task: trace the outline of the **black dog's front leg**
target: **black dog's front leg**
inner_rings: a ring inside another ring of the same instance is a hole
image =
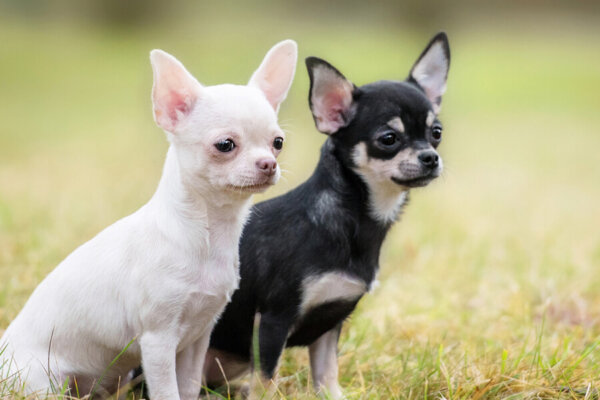
[[[272,379],[275,374],[278,362],[284,348],[289,333],[290,323],[288,316],[284,314],[278,315],[268,312],[261,315],[260,320],[258,336],[259,354],[259,359],[260,367],[263,378],[268,379]]]
[[[260,322],[258,328],[258,360],[254,359],[254,365],[259,367],[260,371],[254,371],[253,376],[253,381],[250,388],[250,399],[263,398],[265,394],[273,394],[276,386],[273,381],[275,376],[278,362],[286,343],[290,326],[289,314],[267,312],[260,315]]]

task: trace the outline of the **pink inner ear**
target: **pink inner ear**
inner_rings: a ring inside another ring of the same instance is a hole
[[[184,94],[172,90],[169,94],[169,99],[167,105],[168,115],[171,120],[174,124],[178,121],[181,116],[187,115],[190,111],[191,107],[190,103]]]
[[[157,122],[165,129],[172,131],[174,130],[176,125],[186,116],[190,113],[193,106],[193,101],[188,94],[183,91],[172,90],[168,90],[168,92],[162,95],[159,101],[155,105],[155,117]]]
[[[333,106],[329,111],[327,115],[327,118],[333,125],[338,127],[338,128],[342,126],[344,122],[343,115],[342,116],[343,111],[342,107],[338,106]]]
[[[351,103],[352,96],[342,87],[335,87],[328,90],[320,102],[316,98],[315,112],[319,118],[318,127],[322,132],[333,133],[343,126],[345,125],[344,115]]]
[[[263,86],[260,87],[268,101],[276,111],[279,105],[279,99],[277,90],[273,86],[269,84],[267,80],[266,80],[262,82]]]
[[[348,95],[347,91],[342,87],[338,87],[330,92],[328,92],[324,100],[324,105],[332,110],[336,110],[337,112],[341,112],[346,106],[347,108],[349,102],[347,101]]]

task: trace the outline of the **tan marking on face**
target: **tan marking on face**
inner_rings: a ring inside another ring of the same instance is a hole
[[[394,176],[401,179],[405,178],[399,169],[400,163],[407,163],[413,161],[416,165],[416,154],[415,150],[409,147],[398,152],[392,159],[386,160],[375,158],[368,158],[366,143],[360,143],[354,147],[352,155],[353,160],[357,167],[355,171],[366,177],[372,182],[384,182],[393,187],[398,185],[391,183],[391,177]]]
[[[401,133],[405,133],[405,128],[403,123],[400,117],[396,117],[387,122],[387,125],[393,129]]]
[[[434,121],[435,121],[435,114],[431,111],[429,111],[426,120],[426,124],[429,128],[430,127],[432,126]]]
[[[364,143],[359,143],[354,149],[352,153],[352,158],[355,164],[359,169],[362,167],[366,166],[368,159],[366,144]]]
[[[373,217],[384,222],[390,222],[396,219],[398,213],[406,199],[406,189],[391,180],[392,176],[403,179],[402,174],[398,167],[400,163],[408,161],[415,158],[414,150],[410,148],[405,149],[399,152],[395,157],[390,160],[384,160],[368,157],[366,143],[360,143],[353,149],[352,158],[356,165],[355,171],[361,176],[369,188],[370,194],[370,211]]]

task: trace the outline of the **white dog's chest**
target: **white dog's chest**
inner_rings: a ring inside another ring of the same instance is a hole
[[[181,299],[182,311],[180,321],[180,334],[181,342],[179,347],[183,348],[211,329],[229,301],[239,282],[239,271],[236,259],[231,258],[226,261],[222,259],[204,266],[201,272],[191,279],[192,284]]]

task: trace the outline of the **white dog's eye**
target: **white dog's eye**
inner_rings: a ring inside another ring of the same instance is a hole
[[[220,152],[228,152],[232,151],[235,147],[235,143],[230,139],[227,139],[216,143],[215,146]]]
[[[442,134],[442,127],[440,126],[434,126],[432,130],[432,136],[434,140],[441,140]]]
[[[278,137],[274,139],[273,143],[273,147],[277,150],[281,150],[283,146],[284,139],[282,137]]]

